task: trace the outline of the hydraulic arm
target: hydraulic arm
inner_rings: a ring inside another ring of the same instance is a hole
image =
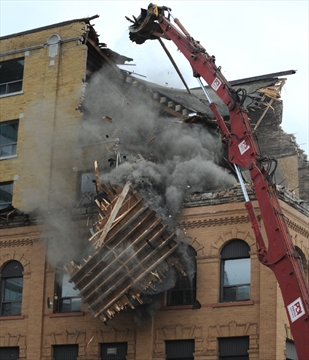
[[[300,258],[294,247],[285,219],[280,206],[275,185],[270,174],[264,165],[269,160],[261,156],[257,143],[252,132],[247,113],[243,106],[243,100],[221,73],[220,68],[215,65],[215,56],[210,56],[199,42],[193,39],[178,19],[174,18],[169,8],[150,4],[147,11],[143,10],[139,18],[135,19],[134,25],[130,26],[130,39],[141,45],[147,39],[165,38],[173,41],[181,52],[188,60],[193,70],[193,74],[198,80],[209,102],[210,107],[217,121],[224,143],[228,146],[229,161],[234,164],[235,170],[244,192],[246,206],[256,238],[257,243],[259,260],[273,271],[279,284],[288,316],[299,360],[309,360],[309,292]],[[268,241],[264,241],[256,215],[245,189],[239,167],[248,168],[255,191]],[[214,92],[219,96],[229,109],[230,127],[227,126],[203,84],[200,78],[204,79]],[[171,23],[171,16],[177,26]]]

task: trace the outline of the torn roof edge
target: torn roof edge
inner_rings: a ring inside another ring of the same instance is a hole
[[[24,35],[33,33],[53,28],[55,27],[67,25],[76,22],[85,22],[92,26],[92,27],[94,26],[90,24],[90,21],[99,17],[100,15],[97,15],[99,14],[88,17],[86,17],[78,19],[74,19],[61,22],[48,25],[28,30],[16,33],[10,34],[0,37],[0,40],[8,39],[9,38]]]

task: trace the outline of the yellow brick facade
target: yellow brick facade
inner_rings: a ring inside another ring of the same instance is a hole
[[[191,207],[184,208],[179,219],[186,240],[197,252],[197,299],[201,305],[201,309],[192,309],[192,306],[166,307],[165,292],[159,296],[161,308],[149,322],[135,323],[133,312],[122,312],[106,325],[92,316],[84,303],[80,312],[61,314],[53,312],[53,306],[47,307],[48,300],[53,301],[55,290],[55,269],[46,256],[47,239],[44,223],[11,227],[4,226],[0,228],[0,269],[10,260],[15,259],[24,266],[24,280],[21,316],[0,316],[0,347],[19,346],[19,358],[26,360],[53,360],[52,345],[78,344],[78,360],[100,360],[99,344],[109,342],[128,342],[127,360],[165,360],[165,340],[195,339],[194,360],[218,360],[218,337],[249,336],[249,360],[285,360],[285,341],[292,338],[278,285],[271,271],[260,263],[256,254],[255,239],[243,202],[233,202],[225,204]],[[79,165],[79,153],[75,152],[82,115],[77,109],[82,95],[88,48],[78,39],[85,35],[84,22],[73,22],[67,25],[61,25],[1,40],[2,61],[24,57],[25,62],[22,94],[0,98],[1,122],[19,118],[17,157],[0,161],[0,182],[14,181],[13,206],[25,212],[34,208],[36,204],[46,210],[54,210],[68,204],[76,204],[76,193],[78,174],[73,169]],[[250,246],[251,264],[251,293],[249,302],[219,303],[220,279],[220,250],[230,239],[242,239]],[[304,254],[307,262],[304,266],[308,276],[309,246],[309,229],[308,218],[285,203],[281,202],[294,243]],[[58,34],[63,41],[59,47],[57,56],[50,57],[47,41],[52,34]],[[83,228],[86,217],[77,226]]]

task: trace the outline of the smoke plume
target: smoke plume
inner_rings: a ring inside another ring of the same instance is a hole
[[[234,177],[225,170],[217,165],[221,154],[221,142],[217,133],[200,124],[183,124],[170,117],[160,115],[158,109],[153,107],[151,99],[147,94],[137,90],[131,85],[119,87],[117,77],[112,77],[107,71],[103,70],[93,78],[86,91],[87,95],[83,107],[85,118],[83,136],[83,142],[99,142],[108,139],[114,139],[114,147],[109,149],[108,155],[98,158],[99,167],[103,172],[101,182],[115,184],[123,186],[128,180],[144,199],[158,214],[162,219],[172,225],[180,210],[185,196],[193,193],[228,187],[235,183]],[[105,121],[106,116],[113,121]]]

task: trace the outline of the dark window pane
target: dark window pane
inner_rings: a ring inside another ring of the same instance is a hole
[[[286,360],[298,360],[298,358],[295,347],[294,342],[290,340],[286,340],[286,351],[287,357],[286,355]]]
[[[165,342],[166,348],[166,359],[169,360],[192,360],[195,358],[193,357],[194,349],[195,345],[194,340],[171,340]]]
[[[248,244],[241,240],[232,240],[221,250],[221,289],[220,300],[224,302],[239,301],[249,300],[250,298],[251,265],[251,261],[249,255],[249,248]]]
[[[188,246],[188,247],[184,249],[182,256],[182,263],[185,264],[185,269],[188,276],[184,276],[177,272],[176,273],[177,278],[174,286],[172,290],[167,291],[167,306],[171,306],[192,305],[195,303],[196,299],[196,251],[192,246]]]
[[[78,345],[74,344],[75,345],[54,345],[53,348],[53,359],[56,360],[77,360],[78,354]]]
[[[16,149],[18,130],[18,121],[8,121],[10,122],[1,123],[0,126],[0,157],[8,156],[17,154],[16,153]]]
[[[1,293],[1,315],[8,316],[21,315],[22,298],[23,286],[23,279],[22,275],[23,267],[18,261],[11,261],[6,264],[2,270]]]
[[[1,86],[0,84],[0,95],[4,95],[6,92],[6,84],[2,84]]]
[[[79,296],[79,291],[74,289],[74,283],[69,282],[70,277],[68,274],[61,272],[64,270],[60,269],[57,275],[57,289],[58,299],[57,304],[56,311],[61,312],[75,312],[81,310],[81,299]]]
[[[4,287],[3,291],[4,293],[3,300],[6,301],[21,301],[22,297],[23,279],[24,278],[10,278],[4,280]]]
[[[231,301],[235,301],[236,299],[236,287],[224,287],[223,290],[223,300],[227,302]]]
[[[13,182],[9,183],[0,183],[0,210],[5,208],[12,204],[13,185]]]
[[[231,360],[240,359],[244,360],[248,359],[249,360],[248,352],[249,348],[249,337],[245,336],[247,337],[236,337],[220,338],[219,341],[219,359],[222,360]]]
[[[3,360],[18,360],[19,358],[19,347],[0,347],[0,359]]]
[[[23,77],[24,64],[24,60],[22,59],[12,59],[14,60],[4,61],[6,62],[1,62],[0,73],[0,84],[11,82],[18,80],[21,80]]]
[[[8,83],[7,86],[7,93],[11,93],[18,92],[22,90],[22,81],[18,81],[16,82]]]
[[[237,300],[249,300],[250,298],[250,285],[246,285],[244,286],[238,286],[237,289]]]

